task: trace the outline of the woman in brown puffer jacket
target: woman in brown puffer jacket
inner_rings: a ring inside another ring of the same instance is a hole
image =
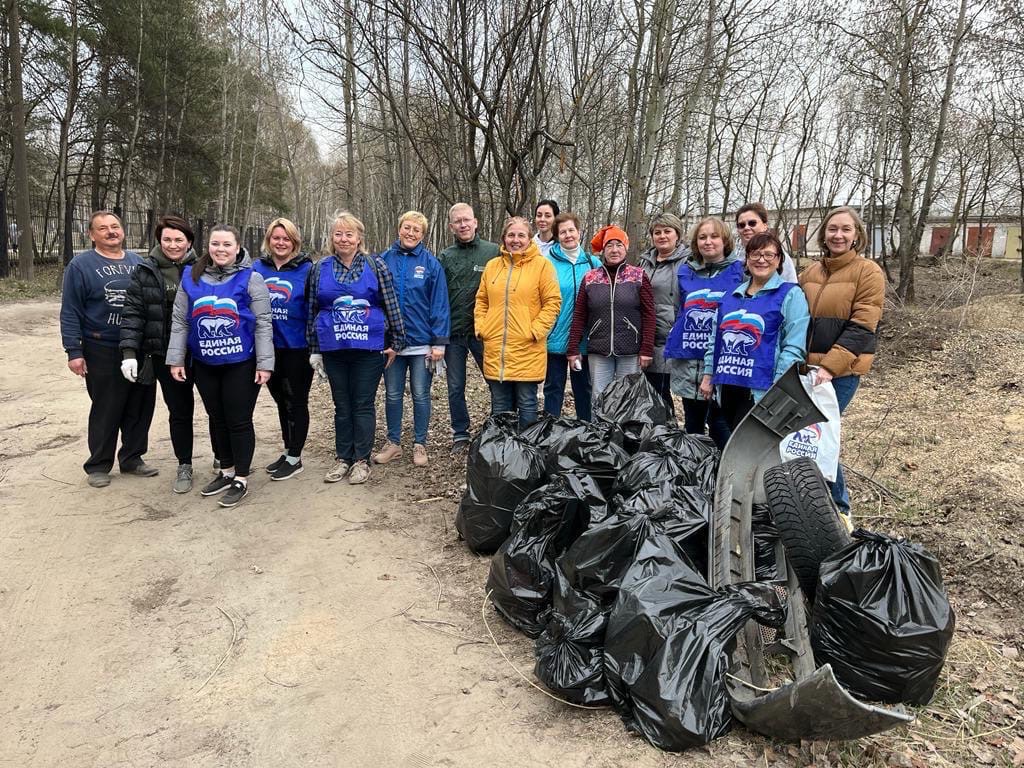
[[[817,239],[822,258],[801,273],[799,283],[807,297],[811,318],[809,331],[807,365],[814,367],[815,385],[826,382],[833,383],[841,414],[852,400],[862,376],[870,370],[876,348],[876,330],[882,314],[885,290],[884,276],[879,266],[863,257],[867,236],[863,223],[854,208],[843,206],[830,210],[818,230]],[[833,499],[842,515],[850,515],[850,503],[841,464],[835,482],[830,484]]]

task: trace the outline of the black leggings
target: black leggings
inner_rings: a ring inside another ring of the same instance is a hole
[[[305,348],[293,349],[275,347],[275,368],[267,386],[277,406],[285,452],[291,457],[300,457],[307,438],[309,427],[309,417],[308,400],[313,377],[313,371],[309,363],[309,350]]]
[[[193,361],[193,375],[209,418],[214,452],[224,468],[234,467],[237,476],[248,477],[255,449],[255,435],[253,423],[253,414],[260,387],[255,383],[256,363],[254,358],[240,363],[220,365],[210,365]]]
[[[173,379],[163,357],[152,357],[156,377],[159,383],[164,401],[168,411],[169,433],[174,452],[179,464],[192,464],[193,444],[194,388],[195,381],[191,379],[181,382]],[[186,370],[191,366],[186,362]]]

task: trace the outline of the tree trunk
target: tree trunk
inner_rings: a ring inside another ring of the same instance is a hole
[[[58,240],[58,245],[67,239],[68,235],[64,230],[69,219],[66,212],[74,206],[74,198],[68,186],[69,148],[69,137],[71,124],[78,99],[79,75],[78,54],[78,0],[70,0],[70,34],[68,44],[68,59],[67,63],[68,87],[64,110],[60,121],[57,176],[58,188],[58,209],[57,216],[58,230],[62,235]],[[58,261],[60,267],[59,271],[62,275],[65,264],[62,249],[58,248],[62,255]]]
[[[18,253],[19,257],[19,277],[23,280],[32,280],[34,276],[33,242],[27,162],[26,129],[26,113],[23,93],[20,18],[18,0],[7,0],[6,14],[8,25],[11,77],[12,136],[11,141],[13,154],[16,197],[15,208],[19,231]]]

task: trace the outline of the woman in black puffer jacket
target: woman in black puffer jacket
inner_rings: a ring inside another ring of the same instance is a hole
[[[194,232],[183,218],[172,215],[161,217],[155,229],[157,243],[134,272],[126,293],[120,330],[120,347],[122,355],[122,374],[131,381],[151,382],[154,377],[159,381],[163,397],[169,412],[169,425],[172,444],[179,465],[172,489],[177,493],[188,493],[192,487],[193,416],[194,404],[193,379],[181,383],[172,378],[164,360],[171,329],[171,311],[182,273],[197,259],[193,248]]]

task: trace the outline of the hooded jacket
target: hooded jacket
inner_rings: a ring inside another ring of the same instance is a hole
[[[801,273],[799,283],[807,297],[811,318],[808,336],[807,364],[824,367],[835,377],[866,374],[871,368],[877,344],[876,330],[882,315],[885,292],[885,280],[880,266],[853,251],[837,256],[826,256],[809,266]]]
[[[160,246],[156,245],[150,250],[134,273],[127,289],[121,321],[119,346],[124,360],[148,355],[161,357],[165,355],[170,335],[172,310],[177,290],[183,273],[187,273],[197,257],[191,248],[179,262],[173,262],[165,256]]]
[[[404,325],[406,344],[411,347],[424,346],[444,346],[448,344],[450,332],[450,314],[447,284],[444,271],[440,263],[421,241],[412,251],[402,248],[398,240],[380,255],[391,274]]]
[[[651,373],[662,373],[667,371],[663,354],[666,340],[675,322],[680,302],[678,281],[677,277],[679,268],[691,254],[688,244],[680,242],[672,253],[666,258],[659,261],[657,257],[657,250],[652,247],[639,256],[638,264],[644,271],[650,281],[653,293],[656,316],[656,323],[654,339],[654,353],[651,365],[648,369]]]
[[[457,241],[440,253],[438,258],[444,270],[447,286],[450,311],[450,337],[460,337],[466,338],[474,336],[474,322],[473,318],[475,299],[481,276],[489,260],[497,256],[499,252],[498,245],[476,236],[469,242]]]
[[[601,262],[594,256],[587,253],[581,245],[576,262],[572,262],[557,243],[550,250],[547,257],[554,266],[561,296],[561,308],[555,324],[548,336],[547,345],[548,353],[562,355],[566,354],[575,303],[586,273],[601,266]],[[581,345],[580,354],[586,354],[585,343]]]
[[[262,277],[254,269],[250,274],[248,286],[252,311],[256,318],[255,339],[256,370],[273,371],[275,361],[270,296]],[[179,285],[173,304],[171,332],[166,355],[166,365],[171,366],[184,365],[188,346],[190,300],[186,291]],[[215,285],[229,281],[239,272],[252,266],[252,260],[242,248],[235,263],[222,268],[212,264],[200,275],[200,282]],[[193,279],[191,268],[182,275],[182,281]]]
[[[546,339],[557,319],[561,305],[561,297],[554,265],[542,256],[536,244],[531,241],[523,253],[513,255],[502,246],[498,257],[491,260],[485,268],[477,294],[474,314],[476,335],[484,344],[484,376],[489,380],[539,382],[546,378]]]

